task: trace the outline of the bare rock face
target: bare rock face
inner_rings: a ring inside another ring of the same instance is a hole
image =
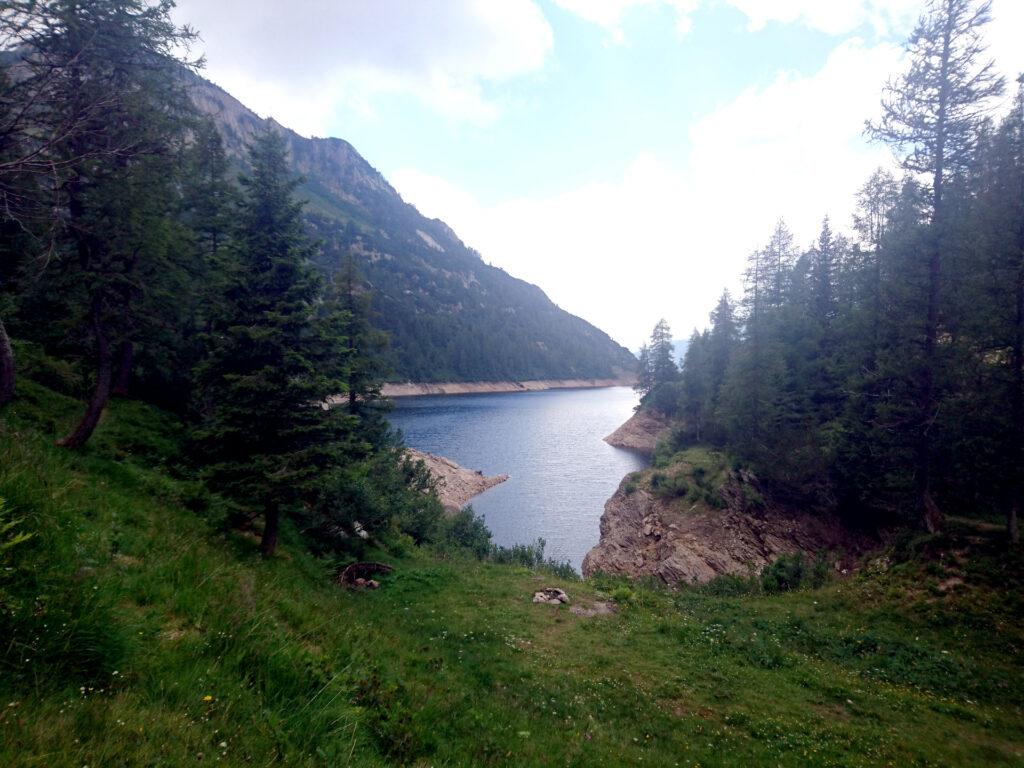
[[[649,410],[639,410],[628,420],[611,434],[604,438],[605,442],[615,447],[624,448],[634,450],[647,454],[653,454],[658,441],[667,433],[670,427],[670,422],[669,418],[657,412]]]
[[[450,513],[456,513],[473,498],[486,490],[507,480],[509,476],[505,474],[494,476],[486,476],[477,471],[464,468],[447,458],[407,448],[408,455],[415,461],[422,461],[435,479],[437,494],[445,509]]]
[[[802,552],[809,555],[826,550],[862,550],[869,544],[846,531],[833,516],[796,512],[768,504],[748,505],[743,486],[753,480],[733,473],[719,491],[726,507],[717,509],[679,499],[667,501],[656,497],[651,491],[638,487],[635,476],[627,477],[606,505],[600,522],[601,540],[585,557],[582,568],[585,578],[599,572],[634,578],[653,576],[667,584],[702,583],[724,574],[744,575],[757,572],[783,554]]]

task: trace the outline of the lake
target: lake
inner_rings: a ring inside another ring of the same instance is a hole
[[[644,467],[648,461],[639,454],[609,446],[603,439],[631,416],[638,396],[628,387],[499,394],[483,394],[397,398],[390,419],[411,447],[452,459],[460,465],[492,475],[507,473],[511,478],[472,500],[473,509],[484,516],[497,544],[530,543],[541,537],[546,541],[546,555],[560,561],[567,560],[578,570],[587,551],[599,541],[599,521],[605,503],[627,473]]]

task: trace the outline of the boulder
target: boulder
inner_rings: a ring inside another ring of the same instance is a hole
[[[559,605],[565,603],[569,603],[569,598],[565,592],[558,588],[552,588],[548,587],[536,592],[533,597],[533,602],[535,603]]]

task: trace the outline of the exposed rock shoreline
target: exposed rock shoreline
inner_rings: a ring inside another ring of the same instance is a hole
[[[487,393],[504,393],[542,391],[554,389],[601,388],[620,386],[632,386],[634,379],[626,377],[619,378],[589,379],[571,379],[483,382],[395,383],[383,385],[382,394],[391,398],[430,395],[445,395]]]
[[[486,476],[480,472],[465,468],[446,458],[409,448],[407,452],[413,460],[422,461],[435,479],[437,495],[448,513],[457,512],[473,498],[494,486],[506,481],[510,477],[504,474],[493,476]]]
[[[635,578],[654,577],[669,585],[706,582],[718,576],[754,574],[783,554],[802,553],[810,556],[823,551],[861,552],[878,543],[846,529],[836,517],[820,510],[806,511],[772,501],[751,472],[731,469],[725,457],[713,451],[696,449],[679,454],[671,466],[631,473],[623,479],[614,495],[606,502],[600,523],[600,541],[586,556],[581,567],[585,577],[601,572]],[[612,445],[651,454],[671,429],[671,419],[650,410],[640,410],[604,440]]]
[[[658,441],[667,434],[670,428],[670,422],[669,418],[659,413],[648,410],[638,410],[623,424],[611,434],[604,438],[605,442],[615,447],[629,449],[650,455],[654,453]]]
[[[874,542],[848,532],[833,516],[798,512],[767,504],[750,505],[743,486],[750,488],[748,479],[734,473],[720,490],[726,508],[714,509],[702,504],[691,504],[678,500],[668,501],[658,498],[648,489],[638,486],[638,477],[634,474],[626,477],[606,504],[600,523],[600,541],[586,556],[582,565],[583,576],[588,577],[600,572],[635,578],[652,576],[669,585],[706,582],[720,575],[745,575],[758,572],[781,555],[800,552],[810,556],[823,551],[854,553],[871,547]]]

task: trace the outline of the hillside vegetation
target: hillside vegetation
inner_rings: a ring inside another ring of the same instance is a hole
[[[748,256],[742,298],[723,293],[710,315],[710,327],[691,336],[680,371],[674,361],[671,329],[659,322],[641,354],[640,387],[646,407],[676,419],[668,450],[705,445],[725,452],[753,470],[773,495],[806,508],[838,512],[847,524],[868,529],[900,522],[940,532],[947,514],[1005,521],[1008,539],[1018,542],[1024,493],[1024,77],[1011,95],[984,48],[990,4],[956,0],[928,2],[907,45],[907,70],[893,78],[882,94],[880,120],[867,124],[868,135],[891,146],[903,168],[902,178],[878,168],[857,191],[852,235],[848,237],[826,216],[815,241],[804,247],[781,219],[765,244]]]
[[[2,412],[0,495],[5,499],[0,588],[0,763],[11,766],[180,765],[204,761],[233,765],[627,765],[1014,765],[1024,760],[1021,565],[977,528],[957,529],[950,537],[910,539],[858,574],[769,597],[758,582],[732,579],[672,592],[598,578],[586,583],[519,566],[490,564],[451,548],[376,555],[396,566],[377,591],[349,592],[332,581],[343,559],[313,557],[287,525],[277,557],[262,559],[252,536],[223,525],[217,498],[197,496],[194,483],[174,476],[182,430],[172,416],[136,402],[117,401],[83,453],[68,453],[52,444],[77,414],[77,402],[25,381],[20,400]],[[530,601],[535,589],[562,586],[577,607],[613,600],[617,613],[587,617]],[[7,548],[18,533],[32,537]]]

